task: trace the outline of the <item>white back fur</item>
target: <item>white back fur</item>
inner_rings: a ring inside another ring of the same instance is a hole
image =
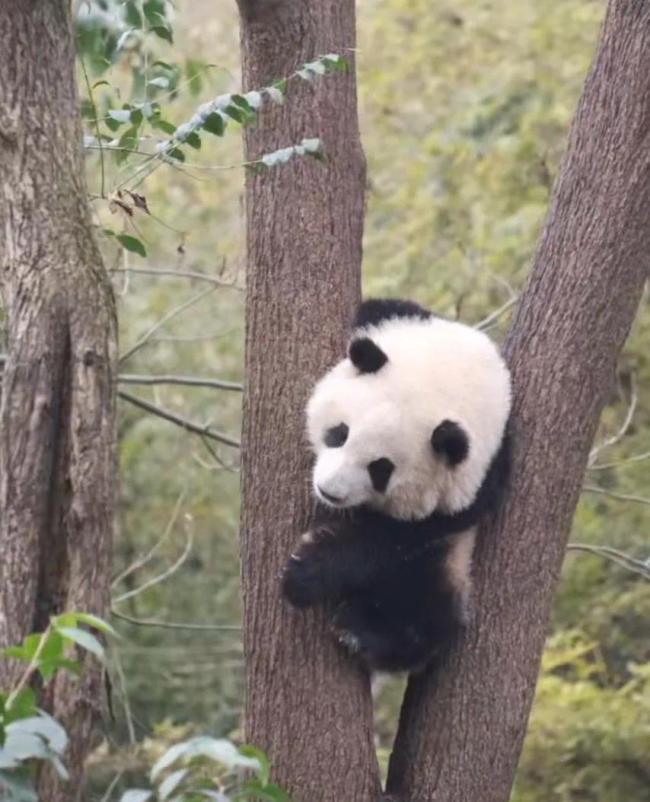
[[[377,373],[360,374],[348,358],[341,361],[318,382],[307,405],[308,436],[316,457],[313,478],[315,494],[326,503],[319,489],[341,500],[337,507],[351,507],[366,504],[399,519],[422,519],[437,509],[447,512],[461,511],[472,503],[503,437],[511,402],[510,375],[495,345],[484,333],[461,323],[439,319],[395,318],[355,331],[354,336],[369,336],[388,357],[388,361]],[[469,436],[469,457],[452,469],[432,449],[430,438],[435,428],[445,419],[458,423]],[[384,494],[374,490],[367,467],[370,462],[385,456],[396,465]],[[344,446],[329,449],[323,442],[325,431],[344,422],[350,429]]]

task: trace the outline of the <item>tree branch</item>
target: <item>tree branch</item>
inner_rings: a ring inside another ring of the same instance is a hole
[[[207,437],[217,442],[236,448],[240,447],[239,441],[219,432],[213,430],[210,424],[202,425],[194,423],[178,415],[137,397],[123,391],[119,391],[118,396],[124,400],[143,410],[175,424],[186,430],[202,436]]]
[[[118,383],[124,384],[143,385],[154,385],[165,384],[204,387],[240,392],[243,392],[243,385],[239,383],[228,382],[221,380],[189,376],[169,375],[120,374],[118,377]]]

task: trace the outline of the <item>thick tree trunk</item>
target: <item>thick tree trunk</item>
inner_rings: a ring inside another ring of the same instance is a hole
[[[69,5],[65,0],[53,0],[16,3],[0,0],[0,283],[8,321],[8,358],[4,369],[0,427],[0,646],[18,642],[30,631],[45,629],[49,616],[66,610],[82,610],[104,615],[108,608],[115,472],[115,396],[116,324],[112,290],[93,236],[87,203]],[[49,802],[78,799],[93,718],[101,697],[99,669],[89,665],[80,683],[59,678],[48,705],[67,730],[71,740],[67,762],[73,776],[65,787],[49,774],[42,778],[40,799]],[[7,688],[15,681],[16,666],[1,664],[0,686]]]
[[[375,800],[379,792],[367,679],[335,651],[322,623],[292,611],[279,597],[279,573],[309,517],[308,463],[302,410],[312,382],[342,351],[348,325],[360,294],[360,270],[365,166],[358,131],[354,69],[348,73],[323,78],[310,85],[293,81],[286,105],[264,112],[258,125],[246,133],[247,159],[319,135],[327,153],[326,165],[308,159],[259,175],[248,174],[247,188],[248,273],[247,278],[246,386],[243,443],[242,575],[244,610],[244,643],[247,675],[246,738],[269,752],[277,779],[290,790],[297,802],[331,802]],[[241,0],[244,83],[250,89],[291,74],[300,64],[330,51],[351,57],[355,42],[354,0],[285,0]]]
[[[508,339],[505,353],[513,372],[515,395],[513,422],[515,448],[513,478],[509,502],[498,519],[484,526],[476,559],[476,619],[464,643],[439,675],[413,679],[408,686],[389,775],[389,791],[412,802],[505,802],[509,797],[535,687],[553,590],[556,584],[590,446],[604,400],[613,381],[616,362],[637,308],[650,261],[650,4],[638,0],[611,0],[598,52],[582,96],[533,271]]]

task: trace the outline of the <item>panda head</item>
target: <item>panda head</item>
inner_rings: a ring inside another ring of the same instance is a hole
[[[510,408],[510,375],[493,342],[484,334],[465,325],[432,317],[424,319],[414,317],[389,319],[354,331],[346,357],[318,382],[307,405],[308,436],[315,456],[312,487],[320,502],[339,509],[367,506],[396,518],[408,520],[423,519],[435,511],[453,513],[468,507],[474,500],[502,440]]]

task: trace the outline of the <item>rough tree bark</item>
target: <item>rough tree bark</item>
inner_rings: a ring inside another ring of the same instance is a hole
[[[596,57],[585,85],[531,275],[506,344],[506,356],[513,372],[515,395],[513,422],[515,448],[513,478],[509,502],[498,519],[485,526],[476,558],[476,620],[462,646],[439,675],[414,679],[408,686],[389,774],[389,791],[412,802],[505,802],[509,797],[534,692],[554,588],[557,581],[589,451],[603,403],[614,379],[615,364],[637,310],[650,262],[650,4],[638,0],[611,0]]]
[[[319,802],[376,799],[379,793],[367,679],[338,654],[324,631],[324,622],[315,627],[313,618],[296,615],[279,597],[278,575],[309,517],[308,465],[302,411],[312,381],[342,352],[348,324],[359,296],[365,165],[359,139],[354,68],[349,73],[323,78],[310,85],[293,80],[286,105],[264,112],[258,125],[246,132],[247,159],[316,135],[322,139],[328,158],[326,165],[306,159],[260,175],[248,174],[246,195],[248,248],[245,410],[243,440],[243,506],[241,542],[246,670],[246,738],[269,752],[277,779],[301,802]],[[355,42],[354,0],[240,0],[244,84],[254,89],[291,74],[302,63],[332,51],[351,58]]]
[[[82,610],[104,615],[108,609],[115,471],[115,400],[116,324],[112,290],[92,233],[85,183],[69,4],[66,0],[36,0],[19,4],[1,0],[0,13],[0,280],[8,327],[8,358],[4,367],[0,429],[0,646],[18,642],[30,631],[45,629],[49,616],[66,610]],[[46,703],[68,731],[71,741],[67,759],[72,781],[64,786],[50,773],[41,778],[39,798],[45,802],[70,802],[81,795],[84,757],[88,751],[92,722],[101,698],[100,671],[89,665],[81,681],[58,680]],[[16,667],[3,662],[0,672],[0,687],[7,688],[15,681]]]

